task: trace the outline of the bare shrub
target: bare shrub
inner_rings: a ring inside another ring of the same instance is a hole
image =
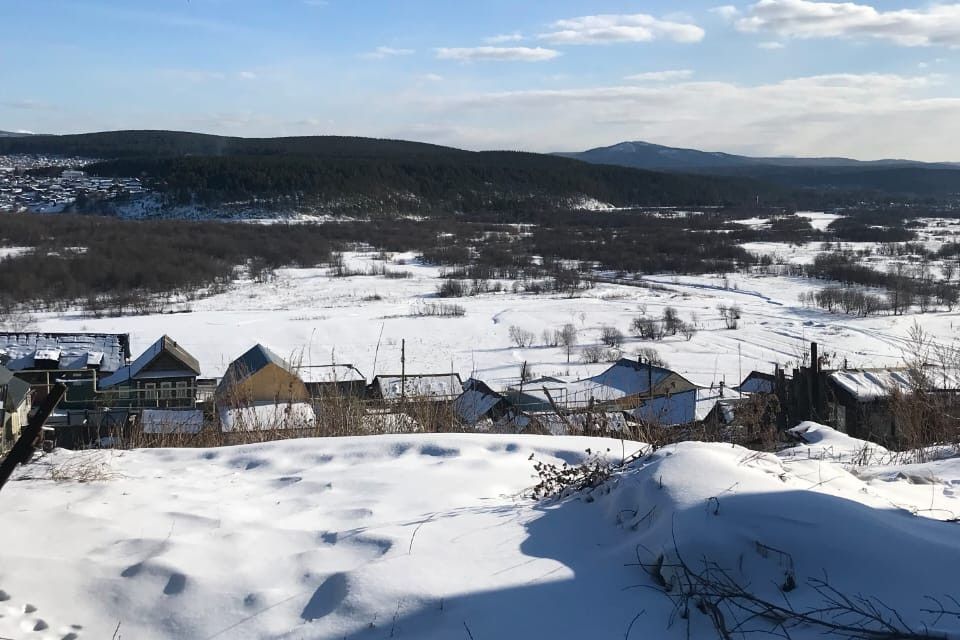
[[[659,340],[663,338],[664,334],[663,325],[658,321],[648,317],[643,316],[639,316],[632,321],[631,328],[634,334],[642,339],[649,340]]]
[[[612,348],[617,348],[621,347],[624,341],[625,337],[622,331],[615,327],[609,325],[601,327],[601,342],[605,345]]]
[[[535,339],[535,334],[531,331],[527,330],[515,325],[509,326],[509,336],[513,345],[519,348],[526,348],[532,346]]]

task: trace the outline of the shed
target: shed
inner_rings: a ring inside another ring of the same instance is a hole
[[[511,405],[502,395],[494,391],[482,381],[472,378],[463,383],[464,392],[453,402],[453,410],[457,417],[463,425],[472,427],[485,420],[495,423],[505,417],[510,411]]]

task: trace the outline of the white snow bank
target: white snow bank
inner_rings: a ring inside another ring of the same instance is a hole
[[[824,425],[814,422],[805,421],[787,432],[804,444],[793,447],[781,452],[781,457],[790,458],[825,459],[837,462],[863,464],[880,463],[891,458],[890,451],[879,445],[865,440],[855,438]]]
[[[301,428],[313,425],[316,419],[313,407],[307,403],[282,403],[278,404],[265,403],[252,406],[239,408],[221,408],[220,413],[220,420],[222,432],[245,431],[254,431]]]
[[[110,480],[82,484],[33,479],[11,483],[0,496],[0,506],[18,517],[0,530],[1,637],[109,638],[120,621],[123,638],[349,638],[506,638],[621,638],[633,622],[630,638],[711,638],[706,617],[692,609],[690,634],[644,565],[663,555],[670,566],[679,555],[692,565],[709,558],[764,597],[784,601],[777,588],[792,573],[798,586],[788,596],[797,608],[820,604],[807,579],[824,576],[845,593],[879,597],[912,625],[931,621],[920,612],[927,596],[956,592],[955,568],[960,565],[957,525],[914,516],[834,462],[760,454],[728,444],[687,443],[659,449],[590,494],[557,503],[534,504],[520,494],[534,483],[531,458],[558,465],[585,460],[587,448],[620,458],[639,445],[592,438],[445,434],[297,440],[216,449],[109,452]],[[100,455],[105,452],[55,453],[45,464]],[[822,638],[821,629],[791,629],[794,639]],[[945,619],[930,629],[958,633],[957,620]],[[47,631],[28,636],[21,630],[41,622]],[[960,460],[943,462],[956,477]],[[677,576],[667,567],[660,572],[668,582]]]

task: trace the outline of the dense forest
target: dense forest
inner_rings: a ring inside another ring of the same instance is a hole
[[[163,131],[131,131],[61,136],[34,136],[0,140],[0,153],[41,153],[86,156],[103,160],[86,168],[91,174],[107,177],[142,177],[147,185],[163,194],[168,204],[199,204],[213,206],[221,203],[266,200],[307,208],[336,210],[387,202],[384,208],[404,212],[467,212],[574,208],[586,198],[620,207],[639,206],[727,205],[754,202],[790,202],[790,192],[745,178],[684,175],[592,164],[549,155],[515,152],[470,152],[427,144],[361,138],[327,137],[248,139]]]

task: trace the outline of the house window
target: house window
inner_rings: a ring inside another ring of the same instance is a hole
[[[162,382],[160,385],[161,390],[160,397],[163,399],[169,399],[172,397],[173,391],[172,392],[173,384],[170,382]]]
[[[187,399],[190,397],[189,390],[189,383],[185,381],[181,381],[176,383],[176,389],[174,393],[175,398],[183,399]]]
[[[155,383],[147,383],[144,385],[145,393],[144,395],[147,402],[156,402],[158,398],[157,388]]]
[[[126,400],[130,399],[131,393],[130,395],[130,390],[129,386],[124,385],[119,388],[119,395],[120,399]]]

